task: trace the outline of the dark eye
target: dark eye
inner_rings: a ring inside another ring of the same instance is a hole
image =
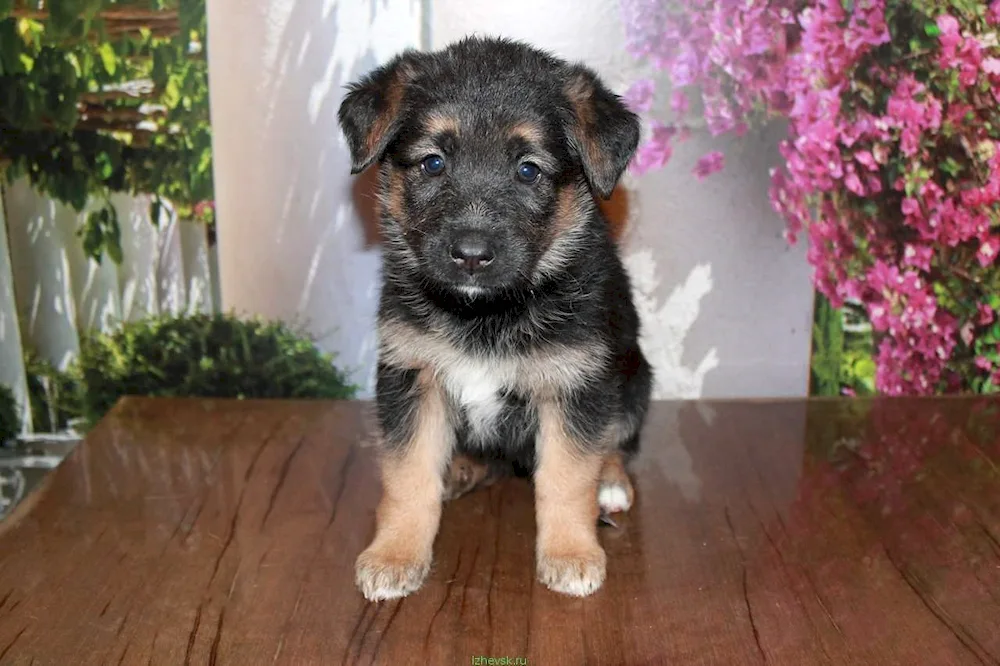
[[[437,176],[444,172],[445,166],[445,161],[440,155],[429,155],[422,160],[421,167],[425,173],[430,176]]]
[[[529,184],[536,182],[540,175],[540,170],[538,166],[529,162],[524,162],[519,165],[517,171],[517,179],[524,183]]]

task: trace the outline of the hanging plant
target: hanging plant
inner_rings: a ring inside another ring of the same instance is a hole
[[[209,120],[207,63],[205,55],[206,16],[203,0],[151,0],[144,2],[113,2],[106,0],[65,0],[53,3],[0,0],[0,169],[8,181],[25,176],[41,192],[81,212],[93,198],[106,203],[91,212],[80,233],[88,254],[97,259],[107,253],[116,263],[121,257],[119,224],[107,197],[113,192],[154,195],[151,217],[156,222],[162,199],[171,202],[181,217],[212,223],[212,217],[200,214],[213,197],[211,135]]]

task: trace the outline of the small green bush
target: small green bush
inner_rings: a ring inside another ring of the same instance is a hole
[[[0,384],[0,445],[11,440],[19,434],[21,430],[21,421],[17,402],[13,393],[8,387]]]
[[[865,319],[863,310],[846,303],[841,310],[833,308],[825,296],[817,291],[815,302],[811,367],[811,394],[821,396],[869,396],[875,394],[875,375],[874,346],[871,327]]]
[[[350,383],[345,374],[333,365],[334,356],[320,352],[311,340],[281,323],[239,319],[231,315],[198,315],[155,317],[125,324],[113,333],[89,336],[83,340],[76,372],[81,380],[82,415],[89,424],[95,423],[123,396],[246,398],[305,398],[348,399],[354,397],[358,388]]]
[[[77,418],[81,415],[81,400],[79,379],[72,365],[67,371],[62,371],[30,350],[24,358],[28,389],[28,398],[31,411],[33,429],[38,432],[57,432],[66,429],[70,420]]]

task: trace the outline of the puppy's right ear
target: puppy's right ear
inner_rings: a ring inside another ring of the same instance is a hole
[[[387,147],[400,130],[403,111],[403,101],[406,87],[417,75],[417,53],[405,52],[348,87],[348,92],[339,108],[338,119],[351,152],[352,174],[357,174],[382,157]]]
[[[640,123],[638,117],[626,108],[620,97],[607,88],[593,71],[581,65],[575,65],[570,71],[564,92],[570,104],[572,119],[570,123],[568,136],[571,146],[581,161],[585,175],[593,191],[605,200],[610,197],[619,179],[636,151],[640,138]]]

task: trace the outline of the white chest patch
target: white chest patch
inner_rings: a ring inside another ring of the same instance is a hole
[[[510,378],[501,370],[491,364],[468,360],[448,368],[445,381],[448,391],[459,406],[464,409],[471,429],[481,437],[488,436],[493,430],[504,404],[501,392],[510,385]]]

